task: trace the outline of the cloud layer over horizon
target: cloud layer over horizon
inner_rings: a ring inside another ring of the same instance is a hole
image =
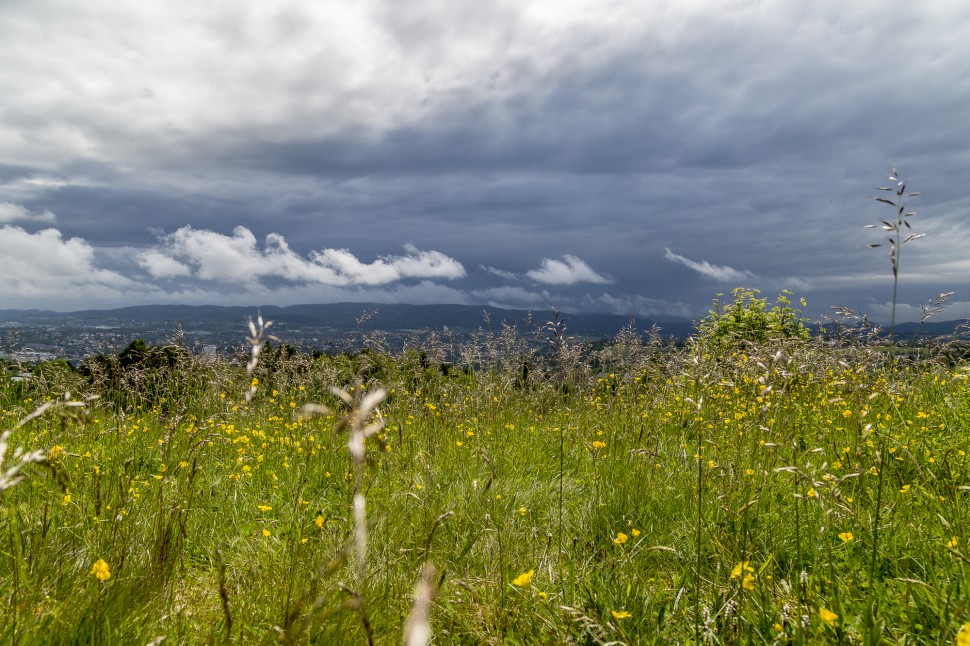
[[[633,314],[654,318],[703,315],[715,294],[739,285],[795,290],[818,316],[838,303],[885,318],[892,279],[886,249],[865,250],[880,238],[862,228],[889,214],[869,198],[895,163],[916,192],[914,226],[929,235],[906,246],[901,269],[903,314],[918,318],[919,304],[943,291],[956,291],[945,318],[970,316],[970,271],[967,178],[970,150],[965,107],[970,104],[970,8],[944,0],[799,4],[751,0],[500,2],[291,1],[128,4],[107,1],[11,0],[0,15],[0,254],[9,278],[0,289],[0,308],[68,309],[150,303],[445,302]]]

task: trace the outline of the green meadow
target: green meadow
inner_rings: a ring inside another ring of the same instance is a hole
[[[394,355],[370,337],[361,352],[331,356],[288,352],[257,329],[240,356],[207,360],[175,344],[90,360],[79,370],[55,362],[34,367],[30,379],[0,378],[0,418],[7,433],[0,496],[0,637],[9,644],[220,644],[273,643],[318,644],[969,643],[970,601],[967,557],[969,372],[950,346],[923,347],[918,358],[894,355],[852,326],[810,335],[784,294],[774,306],[742,289],[725,308],[717,305],[692,342],[680,348],[627,330],[597,348],[571,338],[560,320],[534,329],[485,331],[461,344],[433,335]]]

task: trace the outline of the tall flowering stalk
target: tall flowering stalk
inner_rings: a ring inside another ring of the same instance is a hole
[[[892,358],[899,277],[901,248],[907,243],[925,237],[926,233],[906,233],[911,230],[910,217],[917,215],[917,211],[907,211],[905,200],[922,194],[918,192],[906,193],[906,182],[900,179],[895,165],[889,178],[893,185],[878,187],[880,191],[893,193],[893,199],[882,197],[872,197],[875,201],[887,204],[895,209],[895,214],[891,219],[883,220],[878,224],[865,225],[867,229],[880,228],[887,234],[890,247],[890,259],[894,278],[890,330],[890,358]],[[866,245],[870,248],[882,247],[882,243],[874,243]]]
[[[910,232],[912,228],[909,219],[918,213],[907,210],[906,199],[921,195],[917,192],[906,193],[906,181],[900,179],[895,165],[889,178],[893,185],[878,187],[879,192],[892,193],[892,199],[885,197],[873,197],[874,200],[891,206],[895,212],[891,219],[883,220],[879,224],[869,225],[865,228],[880,228],[887,234],[890,247],[890,258],[894,280],[890,326],[889,357],[891,364],[894,354],[896,309],[897,307],[901,249],[907,243],[925,237],[924,233]],[[878,601],[874,591],[876,561],[878,557],[879,534],[886,462],[885,445],[882,433],[877,433],[878,441],[878,464],[877,487],[868,578],[868,586],[870,602],[865,611],[864,622],[870,632],[870,638],[881,633],[881,623],[876,620]],[[867,245],[871,248],[880,247],[879,243]]]
[[[248,341],[250,345],[250,355],[246,365],[246,377],[248,382],[248,386],[244,396],[245,402],[248,407],[256,391],[256,386],[258,382],[253,378],[253,374],[258,363],[260,353],[265,346],[268,340],[276,340],[276,337],[267,334],[267,330],[272,326],[272,321],[264,321],[261,313],[257,315],[256,323],[249,317],[248,324],[250,334]]]
[[[340,388],[332,387],[332,392],[350,407],[350,411],[336,423],[335,430],[349,429],[348,449],[355,466],[355,480],[353,500],[353,510],[355,526],[354,533],[354,543],[357,556],[357,565],[359,572],[366,561],[367,545],[366,503],[363,491],[365,440],[378,432],[384,427],[384,421],[376,407],[386,398],[386,391],[382,388],[366,394],[359,380],[352,389],[353,395]],[[376,415],[376,421],[367,422]]]
[[[10,436],[10,431],[4,431],[0,436],[0,492],[12,487],[25,478],[21,471],[28,465],[34,463],[43,463],[47,458],[43,449],[25,453],[19,448],[13,451],[10,466],[5,465],[8,446],[8,440]]]

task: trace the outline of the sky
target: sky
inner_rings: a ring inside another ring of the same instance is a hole
[[[146,304],[282,305],[335,302],[455,303],[570,312],[605,312],[656,319],[704,316],[716,294],[753,286],[771,300],[785,288],[806,299],[813,319],[841,305],[886,322],[891,308],[893,277],[886,232],[865,227],[895,216],[894,207],[873,201],[896,165],[910,193],[912,232],[927,234],[899,248],[899,320],[918,320],[927,302],[951,291],[943,319],[970,317],[970,4],[962,0],[870,0],[801,2],[761,0],[412,0],[142,0],[0,0],[0,308],[70,310]]]

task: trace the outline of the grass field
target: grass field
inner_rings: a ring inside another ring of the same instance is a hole
[[[314,358],[265,350],[259,361],[205,360],[177,351],[156,367],[105,362],[84,374],[56,365],[40,366],[29,381],[0,381],[2,427],[11,431],[3,469],[17,468],[12,446],[46,450],[47,460],[23,466],[24,479],[0,492],[0,638],[10,644],[306,643],[327,644],[400,643],[552,643],[970,643],[967,545],[970,396],[967,367],[940,358],[899,365],[868,344],[793,338],[680,349],[643,341],[628,331],[595,353],[553,328],[553,348],[524,331],[502,330],[455,349],[437,339],[396,356],[380,351]],[[330,389],[345,387],[349,405]]]

